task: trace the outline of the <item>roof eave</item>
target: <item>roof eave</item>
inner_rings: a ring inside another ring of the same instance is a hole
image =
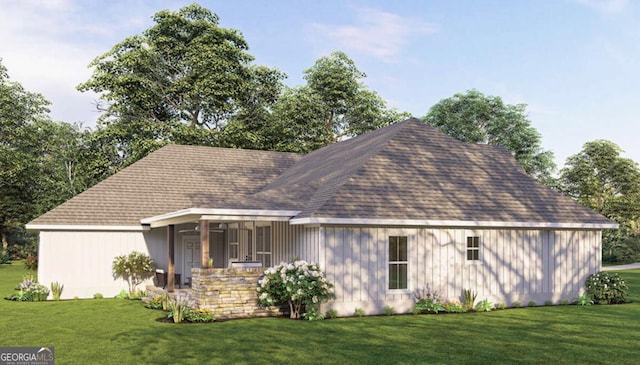
[[[299,214],[301,211],[283,210],[236,209],[222,209],[200,208],[189,208],[146,218],[140,220],[141,224],[148,225],[152,228],[160,227],[202,220],[227,221],[244,221],[249,220],[258,221],[262,220],[269,221],[288,221],[293,217]]]
[[[417,226],[450,227],[505,228],[527,228],[550,229],[593,229],[618,228],[618,223],[586,223],[564,222],[526,222],[504,221],[470,221],[448,220],[431,220],[409,219],[386,219],[364,218],[338,218],[316,217],[309,217],[305,218],[294,218],[289,221],[292,225],[334,224],[337,225],[359,225],[394,226]]]
[[[126,225],[84,225],[62,224],[33,224],[29,223],[24,227],[29,231],[114,231],[143,232],[151,230],[149,225],[136,225],[132,226]]]

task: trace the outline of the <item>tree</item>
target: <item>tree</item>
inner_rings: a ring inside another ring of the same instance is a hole
[[[470,90],[463,94],[459,93],[450,98],[444,99],[432,106],[427,115],[423,117],[424,121],[447,134],[465,142],[490,144],[503,146],[509,150],[529,175],[544,183],[548,183],[552,181],[551,175],[555,168],[553,160],[553,154],[549,151],[544,151],[541,146],[541,137],[538,131],[531,126],[526,114],[526,104],[513,105],[504,103],[500,97],[486,96],[476,90]]]
[[[35,215],[35,208],[38,196],[39,174],[40,170],[38,149],[41,143],[38,125],[48,121],[48,108],[49,102],[40,94],[30,92],[25,90],[19,83],[10,81],[6,68],[0,62],[0,233],[3,251],[8,250],[8,235]]]
[[[626,261],[635,260],[638,255],[636,247],[640,247],[640,170],[636,162],[630,159],[621,157],[622,149],[613,142],[606,140],[598,140],[585,143],[581,151],[577,154],[569,157],[560,173],[559,181],[561,191],[575,199],[580,203],[618,222],[621,227],[617,230],[604,230],[603,235],[603,258],[607,261]]]
[[[300,152],[308,152],[335,142],[386,126],[409,116],[405,113],[399,113],[394,110],[387,109],[385,101],[375,92],[367,89],[360,80],[366,75],[358,70],[354,62],[344,52],[333,52],[330,56],[322,57],[311,67],[303,72],[307,85],[286,89],[273,107],[271,129],[267,136],[267,145],[271,149]]]
[[[141,284],[144,280],[153,276],[155,269],[155,265],[152,259],[147,255],[140,252],[134,251],[127,255],[115,256],[112,266],[113,274],[114,278],[121,278],[127,281],[129,289],[129,293],[133,294],[139,284]]]

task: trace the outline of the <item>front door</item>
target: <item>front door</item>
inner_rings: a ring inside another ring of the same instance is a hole
[[[201,268],[201,255],[200,236],[188,236],[183,238],[183,269],[182,278],[183,282],[191,283],[191,268]]]

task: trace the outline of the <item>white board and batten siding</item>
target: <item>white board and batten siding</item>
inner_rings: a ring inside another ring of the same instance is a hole
[[[274,266],[282,262],[288,262],[292,260],[305,260],[309,262],[319,263],[320,257],[320,227],[296,225],[291,225],[287,222],[272,222],[272,265]]]
[[[59,282],[65,286],[61,297],[65,299],[80,298],[90,298],[99,293],[106,297],[112,297],[116,295],[123,289],[128,290],[127,282],[121,279],[114,280],[112,273],[112,267],[113,259],[119,255],[126,255],[133,251],[138,251],[149,255],[160,265],[166,265],[166,229],[154,229],[148,232],[114,231],[40,231],[38,279],[40,283],[49,287],[52,282]],[[147,283],[143,283],[139,288],[144,288]]]
[[[335,286],[336,298],[323,306],[323,310],[336,309],[342,315],[352,315],[357,307],[370,314],[382,313],[385,306],[393,306],[396,312],[409,312],[415,303],[413,292],[428,287],[440,293],[443,300],[462,301],[463,289],[470,289],[478,293],[477,301],[488,299],[494,303],[503,303],[510,305],[517,301],[524,305],[534,300],[539,306],[550,300],[557,304],[563,299],[570,300],[581,293],[587,276],[601,269],[601,232],[596,230],[555,230],[483,229],[347,227],[321,227],[320,247],[324,247],[320,265],[325,271],[327,277]],[[388,290],[388,236],[408,236],[408,288],[404,290]],[[479,261],[467,261],[466,237],[476,236],[480,239]]]

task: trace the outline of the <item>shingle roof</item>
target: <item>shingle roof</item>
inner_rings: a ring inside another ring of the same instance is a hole
[[[611,225],[611,221],[528,177],[508,151],[501,147],[463,143],[414,118],[324,148],[303,156],[287,153],[170,145],[159,150],[35,220],[32,224],[137,224],[140,219],[185,208],[230,208],[302,211],[295,219],[315,218],[383,219],[444,221],[565,223]]]

